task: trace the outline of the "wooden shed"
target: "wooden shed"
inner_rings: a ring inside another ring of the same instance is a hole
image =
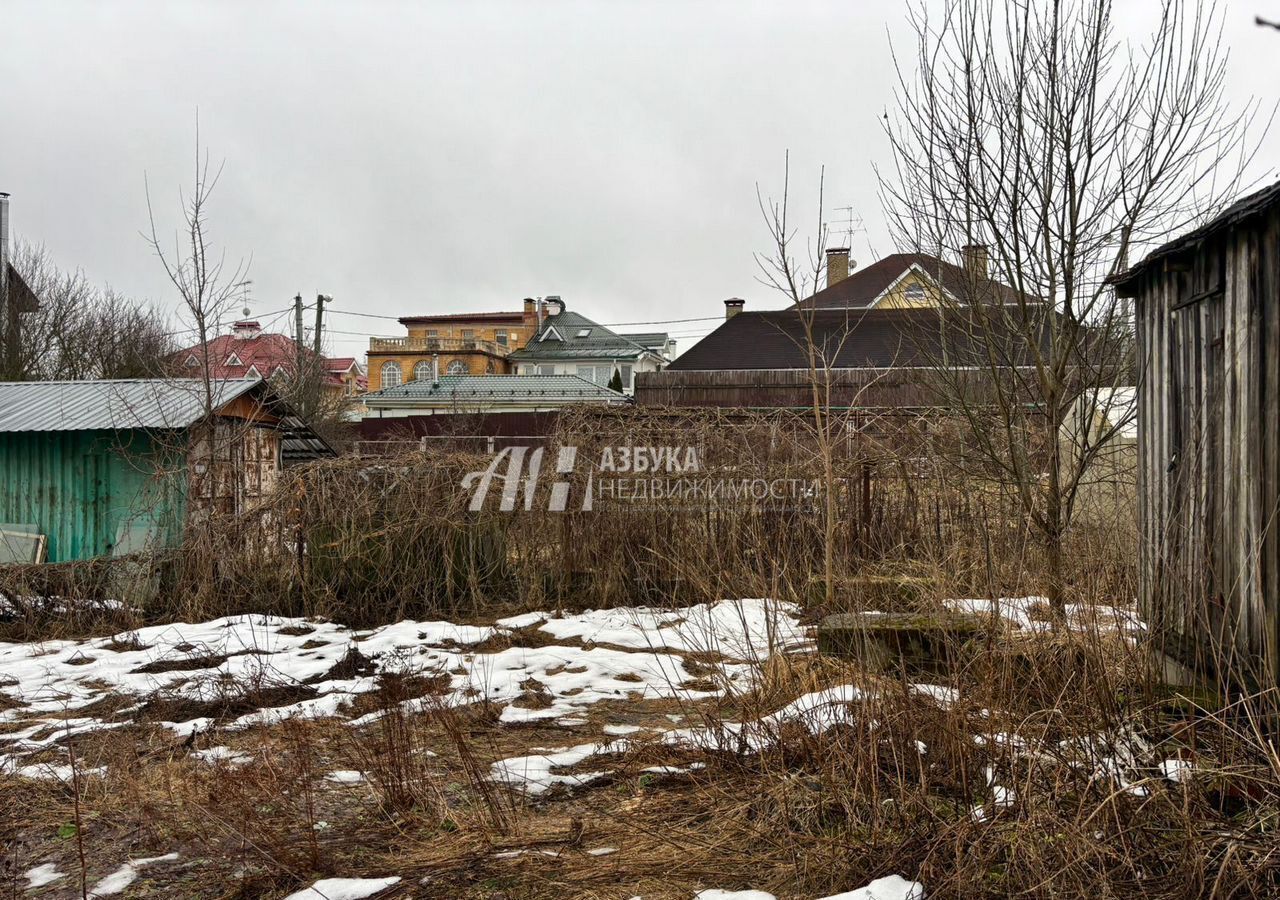
[[[1162,247],[1115,280],[1119,295],[1133,298],[1141,366],[1138,439],[1141,607],[1166,655],[1224,680],[1264,687],[1280,684],[1280,415],[1280,186],[1279,182],[1240,200],[1211,222]]]

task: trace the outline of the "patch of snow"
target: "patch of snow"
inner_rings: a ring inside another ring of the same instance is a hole
[[[1174,782],[1179,783],[1186,781],[1190,779],[1194,771],[1191,763],[1186,760],[1174,758],[1162,761],[1161,766],[1166,778]]]
[[[140,876],[138,869],[155,863],[177,860],[180,856],[176,852],[157,857],[136,859],[124,864],[112,873],[98,882],[88,893],[88,898],[99,898],[121,893],[129,887]]]
[[[46,863],[36,866],[26,871],[24,875],[28,882],[28,889],[33,890],[44,886],[65,877],[65,873],[58,872],[56,864]]]
[[[288,896],[285,900],[364,900],[400,882],[399,875],[385,878],[330,878],[318,880],[311,886]]]
[[[850,891],[824,897],[819,900],[925,900],[924,886],[918,882],[908,880],[896,874],[874,880],[866,886]]]
[[[604,734],[612,736],[626,736],[643,730],[640,726],[624,724],[607,724],[602,729]]]
[[[324,678],[355,648],[375,670],[449,678],[443,697],[407,701],[411,709],[436,702],[458,705],[484,700],[503,706],[501,722],[518,723],[548,719],[576,725],[585,709],[602,700],[653,698],[698,701],[722,692],[685,668],[681,652],[712,650],[733,661],[721,664],[714,684],[747,686],[757,674],[753,661],[776,649],[807,643],[794,604],[742,599],[665,611],[647,608],[588,612],[576,615],[524,614],[487,627],[407,620],[359,632],[334,623],[263,615],[230,616],[199,623],[179,623],[139,628],[125,642],[111,638],[33,643],[0,643],[0,694],[14,703],[0,713],[0,722],[23,726],[0,735],[0,745],[29,753],[68,735],[130,724],[121,720],[51,718],[91,705],[111,693],[141,700],[156,695],[199,703],[224,697],[228,686],[308,684],[318,695],[284,706],[253,711],[224,726],[231,729],[273,724],[289,717],[341,717],[356,695],[374,690],[378,684],[372,673],[352,678]],[[473,647],[495,635],[537,624],[555,636],[586,642],[572,646],[512,647],[494,652],[476,652]],[[214,728],[210,717],[162,724],[182,739]],[[531,678],[540,683],[538,704],[517,706]]]
[[[334,783],[344,785],[350,785],[362,783],[366,780],[364,772],[353,770],[337,770],[327,774],[324,780]]]
[[[561,617],[546,613],[535,614],[546,620],[539,628],[561,640],[575,638],[589,643],[608,644],[631,649],[655,649],[720,653],[729,658],[751,661],[764,658],[771,653],[807,645],[809,641],[803,628],[798,623],[798,608],[793,604],[761,599],[728,600],[672,610],[644,607],[597,610]]]
[[[561,785],[571,788],[583,786],[611,774],[608,770],[566,774],[556,773],[554,769],[572,767],[600,753],[619,752],[626,747],[622,743],[608,744],[587,743],[567,748],[559,748],[524,756],[505,759],[491,764],[491,775],[493,780],[532,795],[542,794],[554,786]]]
[[[617,852],[619,848],[611,847],[600,847],[592,849],[586,851],[588,855],[595,856],[601,856],[610,855]]]

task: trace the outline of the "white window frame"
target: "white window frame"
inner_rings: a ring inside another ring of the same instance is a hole
[[[403,383],[403,370],[399,362],[394,360],[388,360],[381,365],[380,370],[380,387],[383,388],[399,386]],[[394,378],[389,381],[387,376],[389,372],[394,372]]]

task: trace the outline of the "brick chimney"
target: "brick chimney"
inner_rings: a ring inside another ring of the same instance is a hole
[[[742,311],[745,305],[745,300],[738,298],[729,298],[724,301],[725,309],[725,320],[730,319]]]
[[[523,302],[522,322],[524,326],[533,330],[537,328],[538,324],[538,317],[537,302],[534,298],[526,297]]]
[[[850,269],[849,248],[844,246],[839,248],[830,248],[826,250],[827,287],[831,287],[848,277]]]
[[[975,243],[962,246],[963,267],[969,274],[984,279],[988,277],[989,255],[987,244]]]
[[[238,339],[242,340],[257,337],[261,332],[261,327],[260,322],[253,320],[242,320],[233,323],[233,335]]]

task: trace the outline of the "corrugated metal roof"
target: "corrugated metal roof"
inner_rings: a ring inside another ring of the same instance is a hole
[[[0,383],[0,432],[24,432],[174,428],[186,428],[200,419],[204,410],[203,382],[198,379],[133,379],[113,380]],[[214,406],[221,406],[249,391],[262,381],[255,379],[226,379],[213,381]]]
[[[362,399],[368,406],[394,405],[396,401],[436,401],[448,403],[464,400],[482,400],[488,402],[508,400],[515,401],[548,399],[565,402],[579,402],[591,400],[624,401],[623,395],[576,375],[539,376],[497,375],[443,375],[436,384],[427,379],[409,382],[366,395]]]

